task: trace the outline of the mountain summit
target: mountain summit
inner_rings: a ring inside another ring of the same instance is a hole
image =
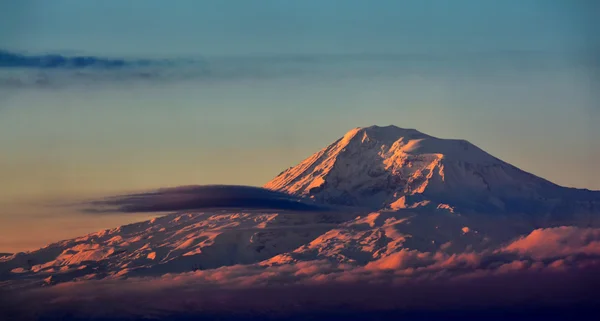
[[[322,203],[365,207],[379,210],[428,207],[451,211],[487,213],[511,213],[516,214],[568,212],[588,213],[599,209],[600,192],[596,192],[562,187],[513,166],[496,158],[465,140],[436,138],[413,129],[405,129],[394,126],[354,128],[332,144],[306,159],[296,166],[288,169],[269,182],[264,187],[270,189],[310,198]]]

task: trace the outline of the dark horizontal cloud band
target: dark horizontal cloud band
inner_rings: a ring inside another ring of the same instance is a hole
[[[152,192],[116,196],[100,200],[89,202],[85,211],[89,213],[97,213],[118,212],[125,213],[170,212],[207,209],[212,208],[236,208],[259,209],[295,210],[302,211],[323,210],[324,208],[287,194],[257,187],[230,185],[207,185],[203,186],[186,186],[160,189]]]
[[[92,56],[68,56],[57,54],[28,55],[4,50],[0,50],[0,68],[23,68],[46,69],[76,69],[85,68],[108,69],[113,69],[138,66],[145,66],[153,63],[149,60],[129,60],[118,58],[104,58]]]

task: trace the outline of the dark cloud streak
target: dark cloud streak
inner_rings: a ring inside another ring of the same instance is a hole
[[[46,69],[77,69],[84,68],[111,69],[140,66],[148,65],[152,63],[150,60],[134,60],[103,58],[91,56],[68,56],[57,54],[29,55],[11,52],[4,50],[0,50],[0,68],[23,68]]]
[[[301,211],[324,210],[325,208],[290,195],[257,187],[230,185],[207,185],[203,186],[186,186],[160,189],[151,192],[116,196],[89,202],[84,210],[88,213],[105,213],[116,212],[125,213],[170,212],[222,208],[278,209],[283,210],[296,210]]]

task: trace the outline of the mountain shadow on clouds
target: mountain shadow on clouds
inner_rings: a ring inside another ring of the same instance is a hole
[[[201,186],[185,186],[170,188],[165,188],[150,192],[115,196],[87,203],[88,207],[83,210],[89,213],[98,213],[119,212],[124,213],[163,212],[224,208],[269,209],[306,211],[323,210],[327,208],[288,194],[257,187],[230,185],[203,185]]]

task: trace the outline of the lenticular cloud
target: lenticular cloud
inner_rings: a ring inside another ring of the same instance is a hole
[[[291,195],[258,187],[231,185],[204,185],[202,186],[183,186],[171,188],[165,188],[150,192],[117,196],[90,202],[86,211],[92,213],[115,212],[129,213],[150,212],[165,212],[195,210],[214,208],[239,208],[262,209],[278,209],[307,211],[325,208],[303,200]]]

